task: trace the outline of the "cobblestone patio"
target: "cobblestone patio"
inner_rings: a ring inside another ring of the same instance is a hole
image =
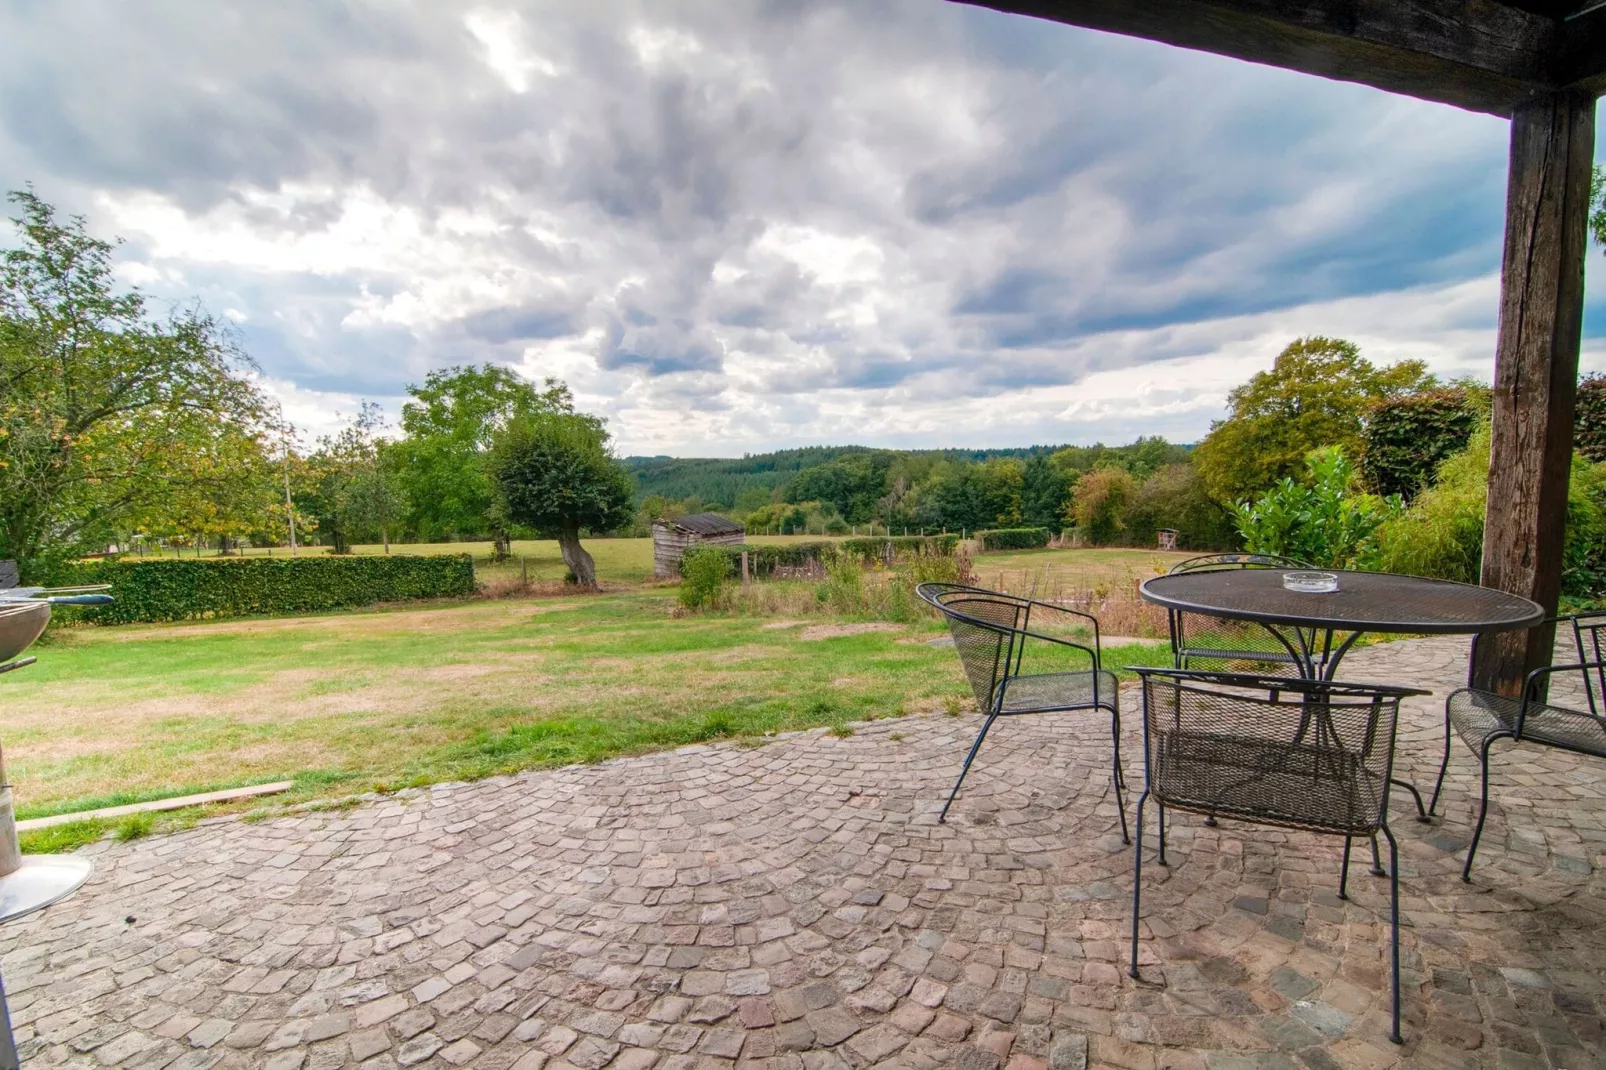
[[[1143,962],[1156,987],[1135,985],[1123,972],[1133,856],[1120,842],[1103,719],[1053,715],[1004,723],[986,745],[947,826],[934,821],[977,720],[932,715],[860,726],[851,738],[805,733],[754,747],[722,745],[403,794],[367,805],[250,824],[225,820],[169,837],[91,847],[97,873],[75,898],[0,931],[0,952],[24,1060],[34,1066],[169,1068],[570,1070],[754,1066],[790,1070],[886,1066],[1068,1070],[1072,1067],[1606,1067],[1606,767],[1559,752],[1507,748],[1495,764],[1496,802],[1471,886],[1459,881],[1459,853],[1470,836],[1477,765],[1463,749],[1453,758],[1443,823],[1417,824],[1408,796],[1396,798],[1394,827],[1401,836],[1405,1047],[1387,1043],[1387,882],[1353,870],[1350,902],[1336,898],[1340,841],[1177,816],[1169,870],[1145,865]],[[1443,694],[1464,678],[1464,640],[1415,640],[1352,653],[1343,675],[1434,687],[1438,695],[1409,704],[1398,765],[1427,790],[1440,753]],[[1135,692],[1125,693],[1129,782],[1141,788],[1141,742]]]

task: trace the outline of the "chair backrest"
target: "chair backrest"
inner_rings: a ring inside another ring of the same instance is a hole
[[[1139,668],[1143,680],[1146,765],[1149,791],[1168,806],[1269,824],[1351,835],[1370,835],[1386,820],[1399,702],[1405,695],[1426,693],[1403,688],[1250,675]]]
[[[1177,563],[1168,570],[1168,574],[1175,574],[1198,571],[1257,568],[1278,568],[1301,569],[1312,567],[1300,561],[1279,555],[1236,552],[1196,556]]]
[[[1178,668],[1220,671],[1254,671],[1276,675],[1300,676],[1299,662],[1272,633],[1260,625],[1252,622],[1174,611],[1169,615],[1173,648]],[[1170,567],[1168,574],[1249,569],[1297,569],[1310,567],[1299,560],[1277,555],[1250,553],[1218,553],[1190,558]]]
[[[1020,632],[1029,625],[1031,604],[1029,600],[998,592],[956,584],[925,583],[916,588],[919,596],[940,611],[945,618],[965,672],[981,711],[986,712],[992,707],[1000,681],[1011,673],[1021,654]]]
[[[1601,663],[1606,660],[1606,612],[1575,615],[1572,621],[1579,662],[1583,664],[1595,663],[1597,668],[1583,670],[1585,692],[1590,714],[1598,717],[1606,714],[1606,668],[1601,667]]]

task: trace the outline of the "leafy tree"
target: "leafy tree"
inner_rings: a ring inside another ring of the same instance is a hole
[[[886,451],[870,451],[844,456],[801,471],[786,486],[785,497],[788,502],[818,501],[832,505],[848,522],[856,524],[881,519],[877,507],[887,490],[888,475],[894,456]]]
[[[1131,545],[1153,545],[1159,528],[1177,530],[1179,546],[1191,549],[1229,549],[1237,546],[1237,537],[1231,514],[1211,497],[1196,469],[1184,462],[1163,467],[1139,486],[1126,515],[1126,538]]]
[[[1039,454],[1028,460],[1022,473],[1021,512],[1023,522],[1029,526],[1046,528],[1052,531],[1058,530],[1064,517],[1068,498],[1073,481],[1065,472],[1053,465],[1048,456]]]
[[[1606,168],[1596,164],[1593,170],[1590,200],[1591,212],[1589,219],[1589,226],[1596,241],[1606,247]]]
[[[1084,475],[1076,482],[1068,510],[1068,517],[1085,537],[1096,545],[1106,545],[1116,542],[1124,531],[1127,509],[1137,489],[1134,479],[1125,469],[1113,466],[1098,468]]]
[[[251,366],[221,325],[198,309],[180,309],[158,319],[137,290],[118,292],[113,275],[113,244],[91,236],[78,216],[64,221],[31,190],[11,192],[18,244],[0,254],[0,558],[17,558],[27,576],[46,572],[54,562],[105,546],[109,539],[172,515],[163,504],[187,498],[228,498],[223,486],[236,480],[227,459],[250,454],[274,418],[273,406],[246,375]]]
[[[1311,450],[1337,446],[1351,456],[1361,455],[1364,415],[1378,401],[1436,385],[1422,363],[1412,359],[1379,369],[1362,357],[1354,344],[1341,340],[1314,336],[1295,340],[1277,357],[1271,370],[1259,373],[1230,393],[1231,416],[1214,424],[1209,434],[1193,451],[1192,458],[1212,495],[1221,501],[1230,502],[1254,495],[1282,479],[1299,475]]]
[[[601,533],[613,530],[630,522],[633,487],[631,476],[608,450],[608,434],[597,417],[575,413],[549,412],[517,417],[495,436],[487,467],[497,494],[497,511],[506,522],[527,526],[542,534],[556,536],[564,560],[577,585],[598,589],[593,558],[579,543],[582,530]]]
[[[139,512],[136,528],[141,534],[200,545],[216,538],[221,551],[227,551],[232,543],[250,535],[284,526],[284,507],[279,483],[280,469],[269,452],[268,436],[241,434],[220,427],[210,434],[198,433],[189,438],[189,467],[199,478],[173,486],[169,494],[149,504]]]
[[[410,504],[406,525],[423,541],[491,532],[500,553],[506,553],[507,533],[494,525],[493,505],[496,497],[484,463],[496,433],[516,419],[542,413],[573,413],[573,399],[566,385],[549,378],[540,389],[506,368],[486,363],[482,366],[458,366],[430,371],[422,385],[409,385],[410,400],[403,405],[401,423],[403,437],[391,447],[402,490]]]
[[[1318,566],[1336,568],[1371,568],[1381,556],[1377,531],[1388,520],[1402,513],[1403,505],[1397,496],[1386,500],[1357,492],[1357,471],[1338,446],[1313,451],[1307,458],[1308,485],[1285,477],[1255,502],[1237,505],[1236,520],[1246,551],[1292,557]]]
[[[383,413],[376,404],[363,402],[357,414],[337,434],[322,437],[311,462],[318,476],[311,506],[320,530],[331,539],[334,554],[350,553],[352,540],[376,533],[389,552],[389,534],[404,515],[406,500],[398,470],[397,453],[379,436],[384,426]]]

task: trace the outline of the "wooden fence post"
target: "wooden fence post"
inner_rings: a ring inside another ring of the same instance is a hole
[[[748,587],[750,582],[749,557],[749,553],[746,549],[741,552],[741,581],[744,588]]]

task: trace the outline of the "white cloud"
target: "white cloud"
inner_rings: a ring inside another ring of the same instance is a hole
[[[1349,86],[930,0],[721,8],[624,0],[441,6],[157,3],[136,12],[104,0],[67,0],[0,12],[0,182],[36,181],[41,193],[129,240],[120,276],[159,297],[223,309],[294,418],[322,431],[365,397],[391,407],[432,367],[487,359],[566,380],[630,451],[723,454],[827,440],[926,446],[1197,437],[1220,412],[1225,393],[1301,333],[1348,336],[1376,361],[1419,356],[1447,374],[1491,371],[1506,135],[1503,122]],[[1589,338],[1585,365],[1601,367],[1606,338]],[[1592,278],[1592,331],[1603,290]]]

